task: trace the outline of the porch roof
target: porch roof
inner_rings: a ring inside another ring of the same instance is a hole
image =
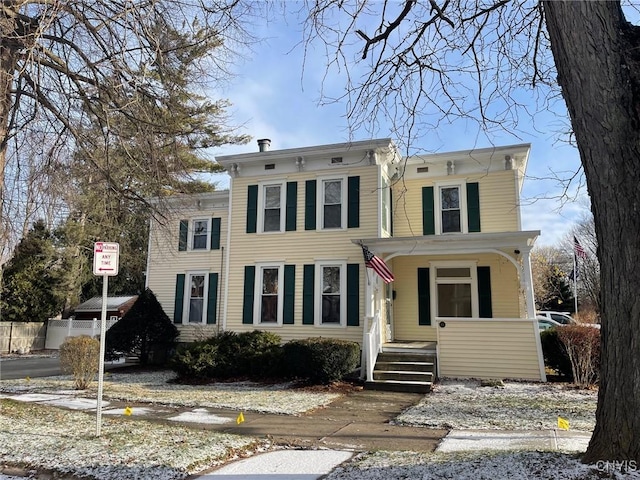
[[[365,245],[375,254],[400,255],[451,254],[479,253],[499,250],[510,255],[516,255],[521,252],[529,252],[540,234],[539,230],[530,231],[451,234],[401,237],[353,239],[352,242],[359,245]]]

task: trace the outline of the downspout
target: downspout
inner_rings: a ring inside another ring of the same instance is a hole
[[[220,334],[221,313],[222,303],[221,305],[222,299],[222,287],[221,289],[222,281],[219,281],[219,287],[217,293],[218,298],[217,305],[218,310],[217,315],[216,330],[217,334]],[[224,272],[224,257],[225,247],[221,246],[220,272],[220,279],[222,280]]]

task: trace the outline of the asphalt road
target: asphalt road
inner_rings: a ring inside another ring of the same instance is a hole
[[[0,359],[0,380],[11,379],[16,379],[28,377],[42,377],[62,374],[60,367],[59,358],[55,357],[33,357],[29,358],[6,358]]]

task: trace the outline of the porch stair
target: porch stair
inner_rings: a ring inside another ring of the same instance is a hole
[[[421,393],[429,393],[435,376],[436,353],[430,349],[402,348],[390,346],[385,346],[377,358],[373,373],[373,381],[365,383],[365,388],[369,389]]]

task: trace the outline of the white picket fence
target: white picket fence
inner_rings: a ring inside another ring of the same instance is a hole
[[[100,335],[100,320],[96,319],[90,320],[60,319],[49,319],[48,322],[45,349],[59,349],[61,345],[67,337],[73,337],[83,335],[87,335],[93,337]],[[118,321],[117,320],[106,320],[106,328],[107,330]]]

